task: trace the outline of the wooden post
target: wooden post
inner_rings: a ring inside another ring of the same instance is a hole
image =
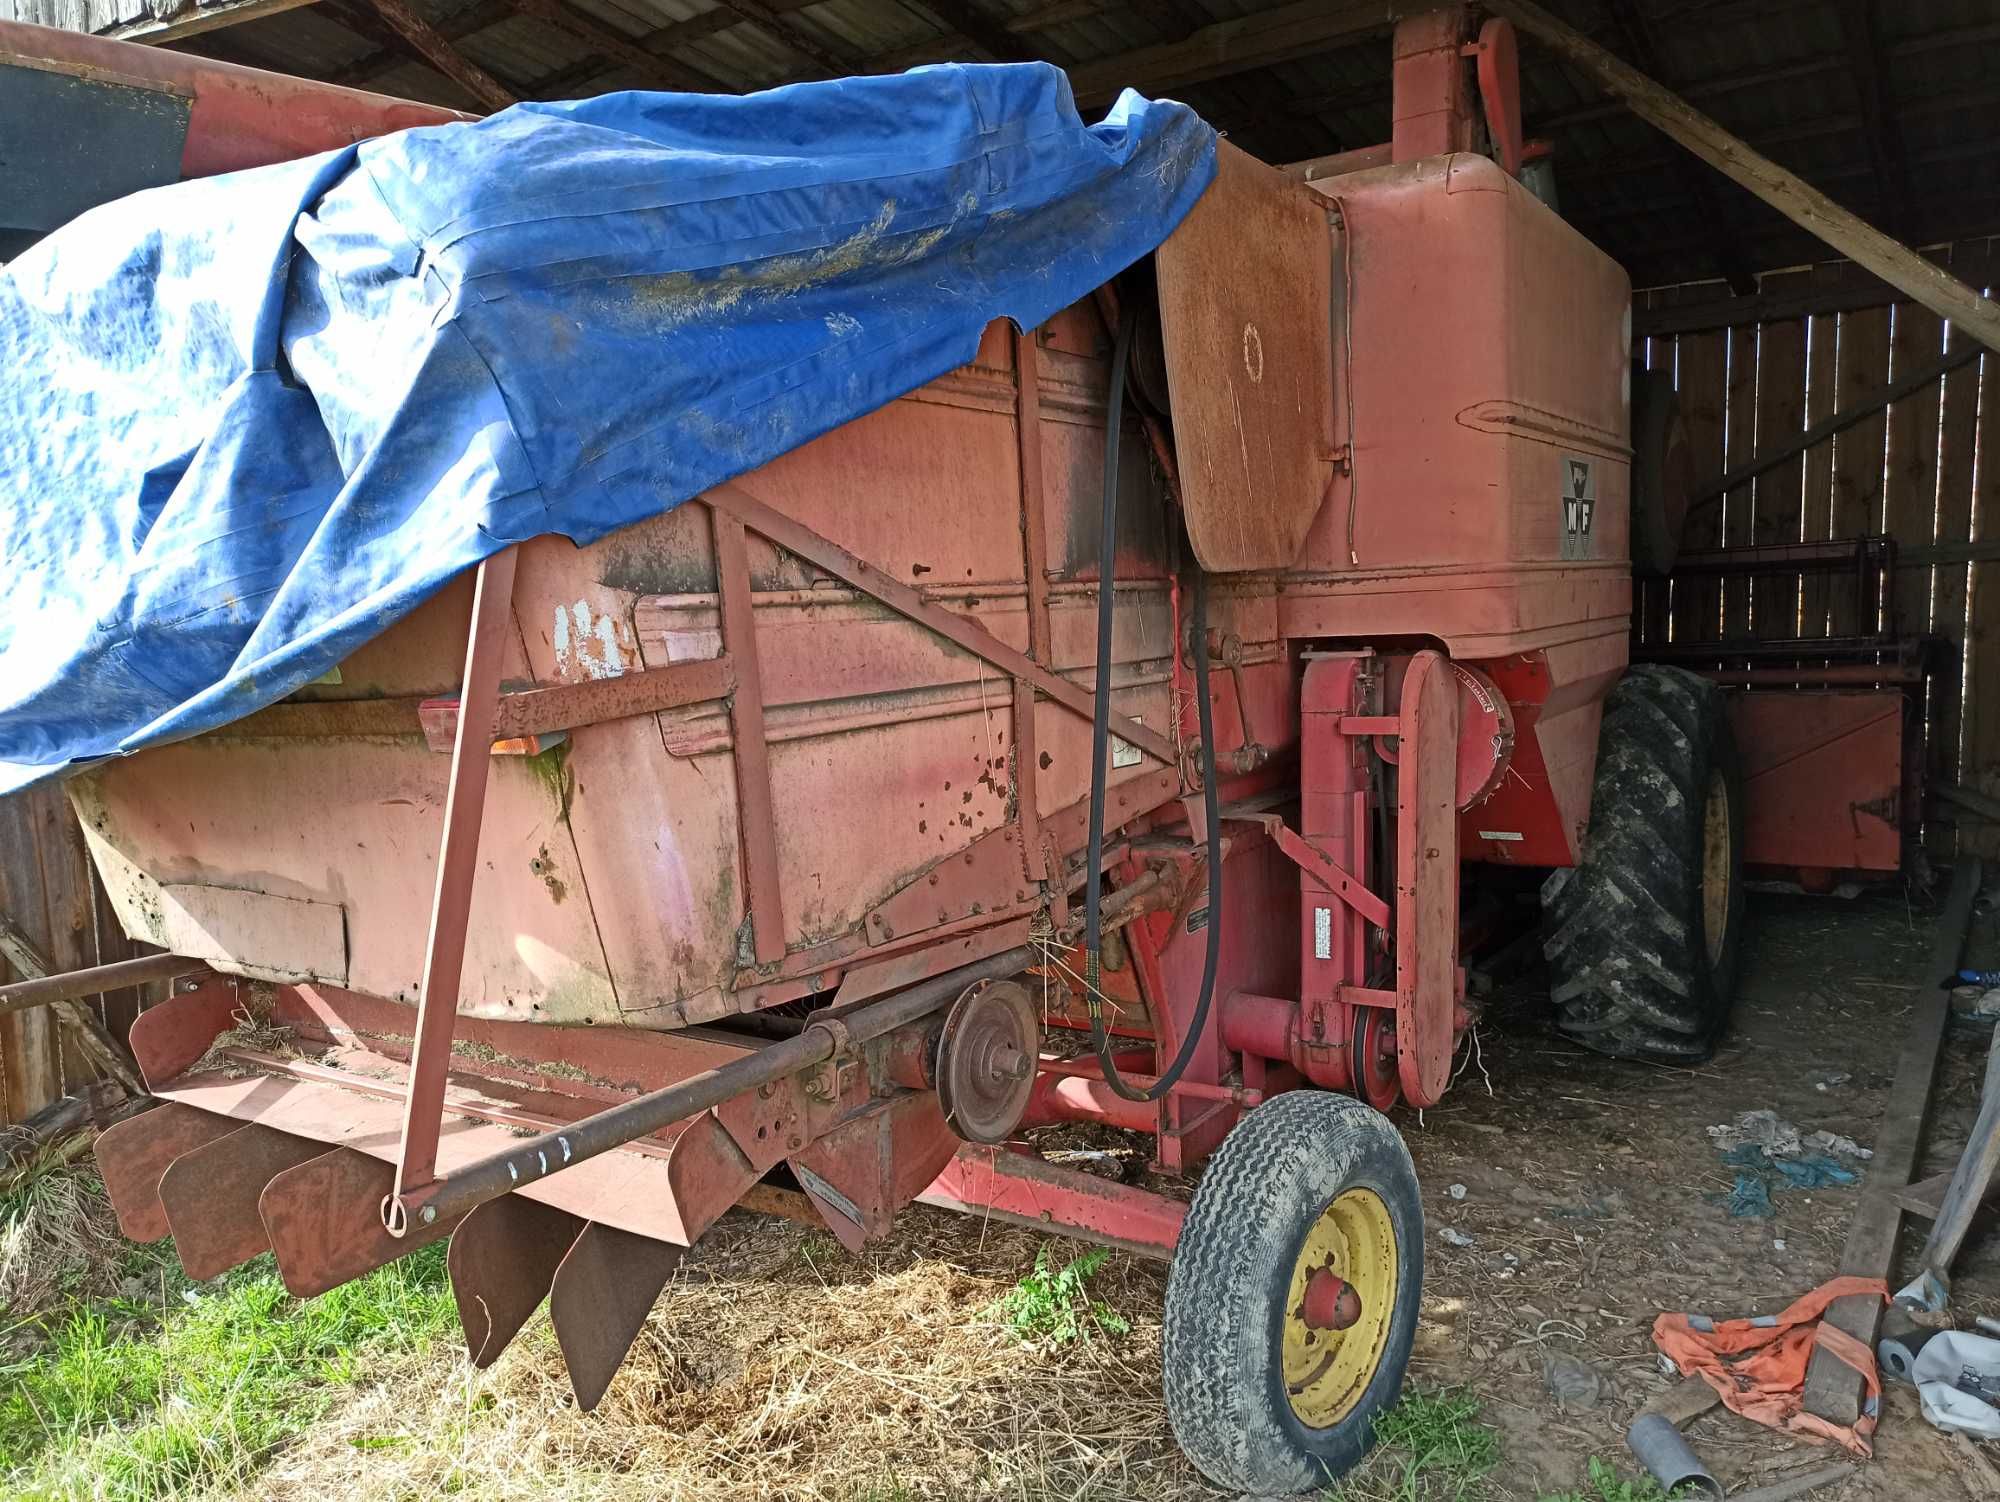
[[[1917,986],[1908,1033],[1870,1165],[1870,1184],[1852,1221],[1839,1274],[1887,1280],[1892,1271],[1902,1214],[1896,1191],[1909,1182],[1918,1164],[1940,1047],[1949,1015],[1950,991],[1937,983],[1957,970],[1983,868],[1976,858],[1958,862],[1927,970],[1911,977]],[[1860,1375],[1828,1351],[1816,1348],[1810,1359],[1802,1399],[1805,1410],[1840,1426],[1852,1426],[1858,1417],[1863,1394]],[[1852,1335],[1873,1351],[1880,1329],[1885,1302],[1876,1296],[1852,1296],[1833,1301],[1825,1322]]]
[[[148,1094],[134,1059],[80,999],[66,998],[47,1003],[69,1033],[83,1061],[114,1080],[135,1098]],[[5,913],[0,913],[0,953],[27,980],[50,976],[52,968],[34,944]]]
[[[1797,224],[1992,349],[2000,350],[2000,308],[1950,273],[1833,202],[1828,196],[1757,152],[1679,97],[1529,0],[1488,0],[1488,6],[1593,78],[1632,111]]]

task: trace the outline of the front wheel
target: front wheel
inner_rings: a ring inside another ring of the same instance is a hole
[[[1175,1250],[1166,1298],[1163,1356],[1167,1411],[1181,1448],[1204,1474],[1223,1487],[1260,1496],[1318,1489],[1356,1464],[1372,1446],[1374,1419],[1397,1400],[1416,1331],[1423,1270],[1423,1220],[1415,1171],[1400,1136],[1383,1115],[1351,1097],[1299,1089],[1251,1110],[1227,1137],[1205,1170]]]

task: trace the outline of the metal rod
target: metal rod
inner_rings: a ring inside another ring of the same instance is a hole
[[[761,674],[747,546],[743,522],[730,513],[711,506],[711,529],[717,576],[722,643],[736,663],[737,688],[730,701],[731,750],[737,793],[739,836],[754,957],[762,965],[776,964],[786,956],[786,941]]]
[[[88,995],[207,971],[207,962],[173,954],[147,956],[0,985],[0,1016]]]
[[[413,1222],[422,1226],[459,1216],[524,1184],[620,1147],[721,1104],[743,1092],[810,1069],[852,1045],[872,1040],[942,1008],[977,980],[1017,973],[1038,959],[1036,946],[1022,945],[926,981],[890,997],[821,1013],[798,1035],[531,1139],[426,1184],[407,1187],[383,1203],[384,1225],[400,1237]]]
[[[397,1195],[434,1177],[446,1075],[461,986],[472,888],[475,876],[501,668],[511,621],[516,549],[509,547],[478,565],[458,720],[446,798],[443,834],[428,935],[396,1181]]]

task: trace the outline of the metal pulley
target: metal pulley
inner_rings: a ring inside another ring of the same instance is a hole
[[[936,1038],[933,1073],[945,1119],[955,1133],[967,1141],[990,1144],[1003,1141],[1020,1122],[1032,1093],[1042,1032],[1036,1009],[1027,989],[1013,980],[973,984],[951,1007]]]

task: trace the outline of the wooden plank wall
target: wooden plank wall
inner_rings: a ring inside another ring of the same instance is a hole
[[[1860,634],[1891,623],[1900,634],[1933,634],[1952,644],[1952,663],[1925,705],[1927,752],[1933,777],[2000,798],[2000,511],[2000,356],[1989,354],[1737,489],[1691,519],[1683,547],[1695,549],[1887,534],[1899,547],[1893,611],[1859,597],[1860,591],[1763,578],[1683,588],[1649,602],[1649,622],[1668,621],[1675,641]],[[1864,277],[1844,262],[1765,276],[1759,296],[1787,312],[1755,322],[1643,338],[1635,354],[1647,368],[1672,372],[1688,427],[1698,478],[1709,480],[1962,345],[1965,336],[1912,302],[1856,307]],[[2000,855],[2000,825],[1966,816],[1927,822],[1925,839],[1939,850]],[[1989,295],[2000,276],[2000,238],[1963,242],[1932,254]],[[1642,330],[1649,310],[1688,324],[1687,310],[1719,299],[1716,283],[1643,290],[1634,301]],[[1836,311],[1810,311],[1819,296]]]
[[[67,798],[59,785],[45,785],[0,801],[0,906],[58,971],[82,968],[153,951],[126,939],[99,884]],[[0,1126],[20,1121],[65,1094],[77,1093],[97,1072],[75,1053],[47,1008],[0,1016]],[[146,998],[136,989],[85,999],[115,1036],[122,1040]],[[21,978],[13,968],[0,959],[0,980]]]

